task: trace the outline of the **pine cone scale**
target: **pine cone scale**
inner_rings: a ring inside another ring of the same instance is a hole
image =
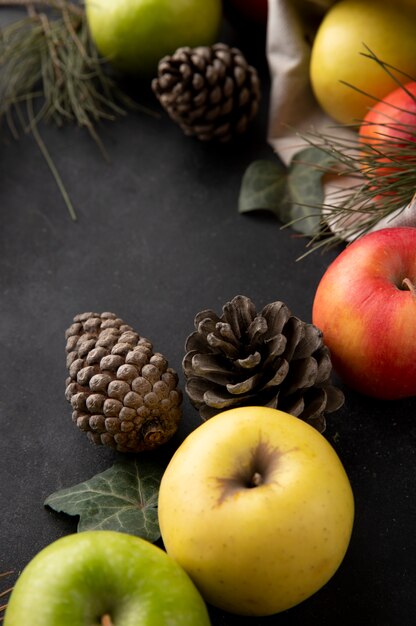
[[[321,356],[320,360],[318,362],[318,369],[316,377],[316,381],[320,383],[328,379],[331,373],[332,367],[331,359],[329,353],[329,351],[325,351]]]
[[[265,335],[264,340],[267,341],[279,336],[280,336],[285,325],[288,321],[290,317],[290,312],[284,304],[283,302],[274,302],[265,306],[261,312],[261,316],[268,320],[268,331]]]
[[[317,379],[318,365],[316,360],[311,355],[311,357],[299,360],[293,360],[287,382],[287,387],[285,384],[285,389],[288,394],[293,393],[299,388],[304,389],[313,386]]]
[[[280,359],[279,364],[275,363],[273,367],[275,371],[274,375],[266,383],[263,388],[266,389],[271,388],[275,388],[279,387],[286,378],[289,371],[289,363],[284,359]]]
[[[255,389],[261,378],[261,374],[254,374],[254,375],[244,380],[234,384],[227,384],[226,387],[227,391],[232,395],[237,395],[246,394],[254,389]]]
[[[344,402],[344,395],[340,390],[333,386],[329,386],[325,388],[327,398],[327,409],[326,407],[327,412],[333,412],[341,408]]]
[[[270,366],[285,353],[286,348],[287,344],[287,338],[281,334],[276,337],[268,340],[264,338],[264,342],[267,346],[268,355],[265,362],[265,366]]]
[[[230,376],[229,368],[227,368],[225,360],[220,355],[202,354],[195,352],[192,357],[191,363],[192,369],[195,373],[200,374],[208,378],[210,374],[217,374]]]
[[[204,401],[209,407],[222,410],[228,408],[239,405],[240,399],[239,397],[235,395],[227,394],[221,390],[216,391],[209,389],[204,393],[203,398]]]
[[[253,354],[249,354],[246,358],[242,359],[238,359],[234,362],[238,368],[246,369],[250,369],[254,368],[260,364],[261,360],[261,354],[257,351]]]

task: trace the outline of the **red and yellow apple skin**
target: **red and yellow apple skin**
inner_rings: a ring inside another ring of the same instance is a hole
[[[416,151],[411,149],[416,140],[416,82],[412,81],[394,90],[387,96],[375,104],[366,115],[359,129],[359,141],[364,146],[370,146],[363,153],[364,162],[363,167],[369,177],[375,177],[375,185],[382,186],[386,184],[385,176],[388,176],[391,183],[395,179],[394,175],[416,164]],[[368,168],[367,159],[368,154],[375,164],[380,163],[380,167],[375,167]]]
[[[318,286],[313,303],[312,322],[323,331],[324,341],[330,350],[334,369],[349,386],[367,395],[382,399],[398,399],[416,395],[416,228],[386,228],[363,236],[345,249],[327,269]]]

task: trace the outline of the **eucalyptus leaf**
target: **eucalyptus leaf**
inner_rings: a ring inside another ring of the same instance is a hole
[[[309,147],[295,154],[290,165],[288,177],[289,194],[292,202],[289,222],[294,230],[309,236],[313,236],[319,232],[321,219],[321,210],[324,198],[323,194],[322,177],[334,162],[334,158],[321,149],[314,147]]]
[[[274,213],[283,224],[288,224],[296,231],[309,236],[315,235],[320,231],[321,215],[321,210],[324,198],[323,194],[322,177],[331,167],[336,159],[318,147],[308,147],[296,153],[288,168],[279,160],[274,161],[258,160],[250,164],[243,176],[239,199],[239,212],[243,213],[258,210],[268,210]]]
[[[44,504],[56,511],[79,517],[78,531],[93,530],[111,530],[123,532],[138,536],[153,542],[160,538],[157,510],[158,495],[160,482],[164,469],[154,462],[133,460],[131,461],[114,463],[112,467],[86,481],[53,493],[46,499]]]
[[[250,164],[244,173],[240,190],[239,199],[239,212],[244,213],[259,210],[267,210],[273,212],[281,222],[287,222],[290,217],[291,202],[288,195],[287,180],[287,168],[279,161],[257,160]]]

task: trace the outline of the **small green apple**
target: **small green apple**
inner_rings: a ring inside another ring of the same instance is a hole
[[[397,87],[397,83],[375,61],[362,56],[367,52],[365,45],[381,60],[392,65],[411,76],[416,76],[416,5],[414,0],[397,0],[393,4],[388,0],[341,0],[327,12],[318,30],[312,48],[310,67],[310,78],[312,87],[317,99],[323,110],[336,120],[343,123],[350,123],[362,120],[376,99],[380,99]],[[372,96],[372,98],[340,82],[344,81]]]
[[[85,531],[58,539],[36,555],[22,572],[11,595],[5,615],[4,626],[209,626],[210,622],[204,601],[187,575],[163,550],[144,540],[127,534],[110,531]]]
[[[101,54],[123,72],[146,76],[156,73],[158,61],[165,55],[173,53],[178,47],[187,46],[211,45],[216,39],[222,19],[222,7],[221,0],[144,0],[86,0],[86,15],[91,36]]]
[[[233,613],[245,615],[268,615],[285,610],[304,600],[319,589],[332,577],[345,555],[352,531],[354,507],[352,491],[345,471],[335,451],[320,433],[300,419],[274,409],[263,407],[241,407],[218,414],[193,431],[178,448],[163,475],[160,488],[158,509],[162,537],[167,551],[189,574],[207,602]]]

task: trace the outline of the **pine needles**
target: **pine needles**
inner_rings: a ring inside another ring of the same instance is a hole
[[[7,604],[7,600],[9,596],[13,589],[13,587],[8,587],[0,592],[0,622],[3,621],[4,617],[4,611],[6,610]],[[8,571],[6,572],[0,573],[0,579],[2,579],[10,576],[15,573],[12,571]]]
[[[72,219],[76,220],[76,214],[59,174],[39,133],[38,125],[41,120],[61,126],[69,122],[86,129],[106,157],[105,150],[97,131],[97,124],[102,120],[112,120],[121,115],[125,115],[127,108],[139,108],[136,103],[121,91],[98,54],[90,38],[84,8],[68,0],[0,0],[0,6],[20,6],[26,8],[26,15],[2,28],[0,32],[0,121],[5,121],[13,137],[17,138],[22,131],[32,133],[57,183]]]

